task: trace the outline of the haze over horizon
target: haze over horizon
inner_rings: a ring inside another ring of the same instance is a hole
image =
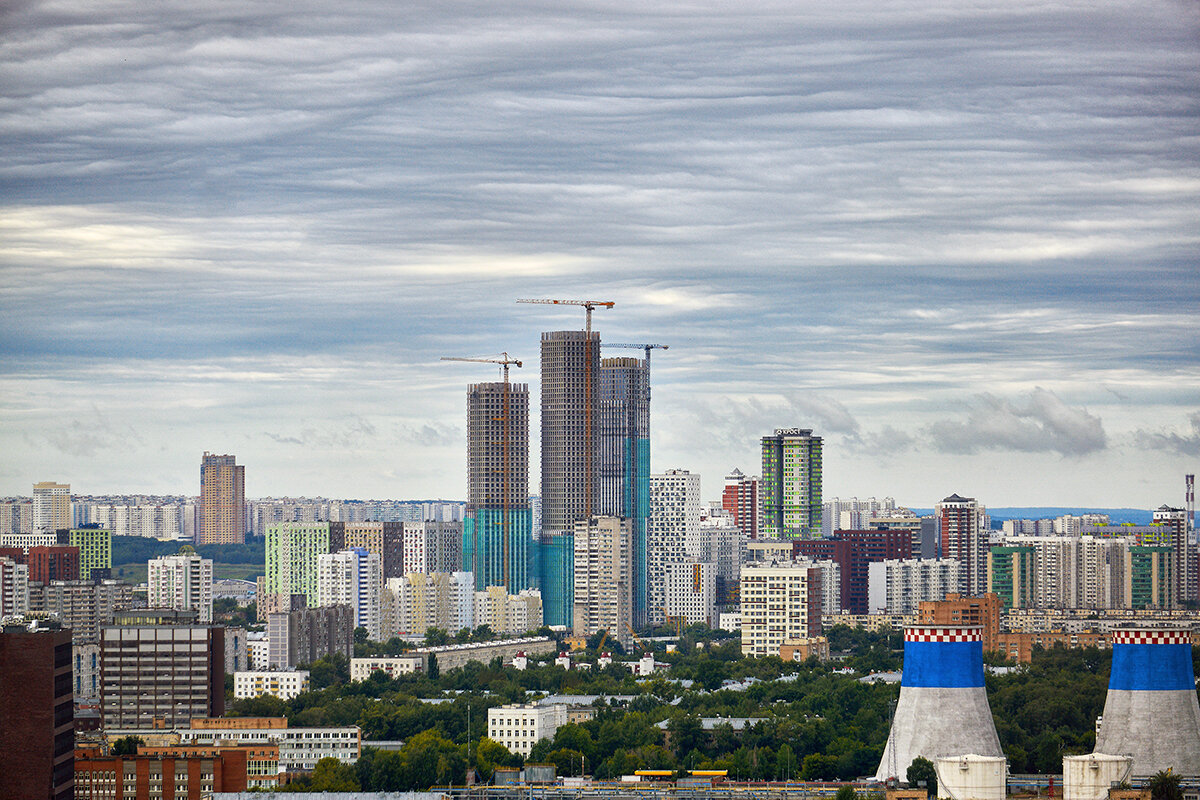
[[[732,468],[759,473],[758,438],[777,427],[807,427],[825,438],[824,496],[886,496],[923,508],[954,492],[997,506],[1153,507],[1183,503],[1183,477],[1200,463],[1200,136],[1200,6],[1178,2],[848,3],[758,2],[720,9],[670,2],[521,2],[503,6],[372,2],[252,4],[19,1],[0,11],[0,495],[27,494],[35,480],[64,480],[77,493],[196,493],[201,452],[233,453],[246,468],[246,496],[465,497],[465,386],[498,377],[488,365],[438,362],[439,357],[509,353],[526,363],[512,375],[533,393],[532,491],[537,492],[538,333],[583,326],[582,310],[514,304],[521,297],[615,300],[593,317],[604,342],[666,342],[653,356],[652,468],[699,471],[709,500]]]

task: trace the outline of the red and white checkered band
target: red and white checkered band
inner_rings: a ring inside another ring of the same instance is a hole
[[[905,628],[905,642],[981,642],[983,637],[983,629],[979,627],[918,626]]]
[[[1191,636],[1188,630],[1167,630],[1114,630],[1112,635],[1114,644],[1191,644]]]

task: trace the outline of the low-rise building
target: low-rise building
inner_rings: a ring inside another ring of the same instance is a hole
[[[478,661],[486,665],[499,656],[507,666],[513,659],[518,653],[533,656],[556,652],[556,641],[549,637],[525,637],[514,639],[423,648],[413,653],[428,656],[435,656],[441,672],[463,667],[471,661]]]
[[[308,671],[296,670],[292,671],[240,671],[234,673],[234,698],[245,699],[265,695],[270,695],[283,700],[289,700],[310,689],[310,675]]]
[[[311,771],[321,758],[331,757],[348,764],[356,763],[361,753],[361,729],[357,726],[288,728],[286,718],[246,718],[198,718],[190,720],[190,728],[179,729],[180,744],[187,746],[212,746],[218,743],[255,744],[276,744],[279,748],[279,770],[284,772]]]
[[[815,657],[818,661],[828,661],[830,656],[829,643],[826,636],[817,637],[790,639],[784,642],[780,649],[780,658],[785,661],[792,661],[803,662]]]
[[[216,792],[238,792],[256,789],[275,789],[278,785],[279,764],[278,747],[271,745],[249,746],[185,747],[178,746],[140,747],[136,755],[115,756],[104,755],[99,747],[77,748],[75,759],[75,799],[83,800],[200,800]]]
[[[534,746],[540,739],[553,739],[558,728],[568,723],[568,707],[563,704],[544,706],[533,704],[516,704],[490,708],[488,712],[488,736],[513,752],[527,757]]]
[[[350,668],[350,677],[352,681],[359,681],[366,680],[375,672],[381,672],[391,677],[399,675],[425,672],[427,667],[427,654],[414,653],[397,656],[383,656],[356,658],[351,659]]]

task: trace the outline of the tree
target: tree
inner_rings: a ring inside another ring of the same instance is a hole
[[[365,644],[368,640],[369,633],[365,627],[360,626],[355,628],[353,635],[355,644]]]
[[[428,647],[443,646],[450,643],[450,639],[448,633],[444,630],[434,627],[429,627],[425,633],[425,645]]]
[[[440,671],[436,655],[431,653],[428,657],[428,676],[431,681],[435,681],[439,679],[440,675]]]
[[[834,800],[856,800],[857,795],[853,786],[849,785],[842,785],[835,795]]]
[[[145,743],[141,737],[133,735],[129,735],[117,739],[110,748],[110,754],[114,756],[137,755],[138,746]]]
[[[776,773],[779,780],[787,781],[796,776],[799,771],[799,765],[791,747],[787,743],[783,743],[780,747],[776,755]]]
[[[910,787],[914,788],[918,787],[920,781],[924,781],[928,792],[931,797],[935,797],[937,793],[937,779],[935,766],[931,761],[921,756],[917,756],[908,767],[906,773],[906,780]]]
[[[1161,770],[1150,778],[1148,786],[1151,792],[1151,800],[1182,800],[1181,776],[1169,770]]]
[[[355,767],[349,764],[345,764],[333,757],[324,757],[317,762],[310,777],[310,790],[316,792],[337,792],[358,791],[360,787]]]

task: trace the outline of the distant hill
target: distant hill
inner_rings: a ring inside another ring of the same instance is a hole
[[[1076,515],[1087,513],[1099,513],[1108,515],[1113,523],[1149,524],[1153,518],[1152,510],[1125,508],[1050,507],[989,507],[988,512],[991,517],[994,527],[999,527],[998,523],[1012,519],[1040,519],[1053,518],[1067,514]],[[934,509],[912,509],[916,514],[923,515],[932,514]]]

